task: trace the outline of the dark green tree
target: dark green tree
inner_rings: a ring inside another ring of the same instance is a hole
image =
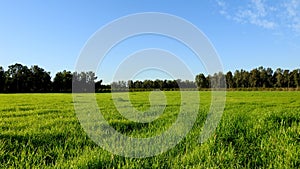
[[[157,78],[154,82],[154,88],[158,89],[163,90],[163,81],[158,79]]]
[[[290,81],[289,70],[284,70],[283,73],[283,86],[281,87],[285,87],[289,88],[290,87],[289,84],[290,86]]]
[[[250,83],[249,78],[250,80],[250,73],[242,69],[240,71],[238,70],[235,71],[234,76],[233,78],[234,82],[236,88],[245,88],[249,87]]]
[[[210,77],[210,87],[215,88],[226,88],[226,84],[225,75],[221,72],[217,73],[214,74],[214,75]]]
[[[258,69],[254,69],[250,71],[250,77],[249,79],[250,87],[261,87],[260,82],[261,78],[260,80],[260,73]]]
[[[144,80],[143,83],[142,88],[147,89],[153,88],[153,82],[150,80]]]
[[[135,87],[133,88],[139,89],[143,87],[143,82],[138,80],[136,81],[135,81],[133,86]]]
[[[132,80],[128,80],[127,83],[129,89],[133,89],[134,88],[134,84]]]
[[[300,69],[297,69],[293,71],[293,78],[295,85],[295,87],[299,88],[300,86]]]
[[[272,81],[273,71],[271,68],[267,68],[266,71],[266,77],[267,75],[266,82],[266,87],[271,88],[269,87],[274,87],[274,85]]]
[[[32,82],[30,79],[32,76],[31,72],[28,68],[27,66],[23,66],[22,64],[16,63],[16,64],[8,66],[8,70],[6,72],[6,83],[7,91],[10,92],[31,92],[31,88]]]
[[[31,75],[30,80],[32,85],[31,87],[31,91],[34,92],[49,92],[51,89],[51,79],[50,72],[46,72],[43,68],[41,68],[36,65],[35,65],[31,67],[30,72],[31,70]]]
[[[234,88],[235,87],[234,82],[233,75],[231,71],[229,71],[228,73],[227,71],[225,78],[226,76],[226,80],[227,88]]]
[[[240,71],[238,70],[236,70],[234,74],[233,81],[234,79],[235,87],[238,88],[242,87],[242,75]]]
[[[53,91],[56,92],[71,92],[72,90],[72,82],[73,74],[69,71],[63,70],[65,71],[61,72],[56,73],[56,74],[53,80]]]
[[[204,74],[201,73],[201,74],[196,75],[195,80],[196,85],[199,89],[204,88],[208,88],[208,82]]]
[[[274,87],[280,88],[283,87],[284,80],[283,76],[282,72],[283,74],[283,70],[279,68],[277,68],[273,75],[273,81]]]

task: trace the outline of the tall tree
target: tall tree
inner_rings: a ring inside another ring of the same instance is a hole
[[[62,72],[58,72],[58,74],[57,72],[53,80],[53,91],[56,92],[63,92],[64,88],[63,86],[64,82],[63,72],[62,74]]]
[[[299,72],[298,74],[299,69],[294,69],[296,70],[290,71],[289,78],[289,85],[287,86],[294,88],[298,88],[299,87],[299,83],[298,78]]]
[[[30,70],[31,70],[31,75],[32,75],[30,79],[32,82],[31,90],[34,92],[49,92],[51,88],[51,79],[50,72],[46,72],[43,68],[41,68],[36,65],[32,66]]]
[[[268,76],[268,72],[267,71],[264,67],[260,66],[258,69],[259,73],[259,87],[261,87],[265,88],[269,86]]]
[[[54,78],[53,82],[53,86],[54,92],[71,92],[72,90],[72,82],[73,74],[69,71],[64,70],[63,72],[58,72]]]
[[[300,69],[297,69],[292,72],[294,72],[293,76],[294,84],[295,82],[295,87],[299,88],[300,86]]]
[[[144,79],[142,88],[144,88],[148,89],[152,88],[153,85],[151,80],[145,80]]]
[[[32,81],[30,79],[31,75],[31,71],[29,70],[27,66],[23,66],[22,64],[15,63],[17,64],[11,65],[9,66],[7,72],[6,70],[7,79],[6,83],[8,91],[9,92],[31,92],[31,85]]]
[[[289,70],[284,70],[283,73],[283,87],[288,87],[289,89],[290,79],[289,74]]]
[[[201,74],[196,75],[195,80],[196,85],[199,89],[204,88],[208,88],[208,82],[204,74],[201,73]]]
[[[186,81],[183,81],[185,89],[186,88],[196,88],[197,87],[195,83],[195,82],[188,80],[184,80]]]
[[[134,84],[132,80],[128,80],[127,83],[129,89],[130,89],[134,88]]]
[[[226,80],[227,88],[234,88],[234,82],[233,75],[231,71],[229,71],[228,73],[227,71],[225,78],[226,76]]]
[[[249,72],[242,69],[240,72],[241,72],[241,87],[246,88],[250,87],[250,79],[249,81],[250,77],[250,73]]]
[[[274,81],[273,79],[274,83],[273,81],[274,85],[275,83],[274,87],[278,87],[280,88],[285,86],[283,86],[284,82],[283,74],[281,73],[283,73],[282,69],[278,68],[277,70],[276,68],[275,74],[274,72],[273,77]]]
[[[73,91],[80,92],[94,92],[95,90],[95,82],[97,78],[95,75],[95,73],[91,71],[87,71],[89,72],[83,72],[77,73],[79,72],[74,72],[73,75],[68,77],[69,80],[71,77],[71,82],[73,81]],[[72,87],[71,85],[71,89],[72,91]],[[73,79],[72,78],[73,76]],[[72,83],[71,84],[72,86]],[[101,84],[100,85],[101,87]]]
[[[226,82],[225,75],[221,72],[217,72],[219,73],[216,73],[212,76],[211,81],[211,87],[220,88],[226,88]]]
[[[267,87],[274,87],[274,85],[272,81],[273,71],[271,68],[267,68],[266,73],[267,77],[266,81],[267,80],[266,88]]]
[[[163,88],[163,81],[158,79],[157,78],[154,82],[154,88],[162,90]]]
[[[250,87],[261,87],[260,84],[260,73],[258,69],[254,69],[250,71],[250,80],[249,78]]]
[[[242,87],[242,83],[241,85],[242,81],[242,75],[240,71],[238,70],[236,70],[234,74],[234,75],[233,79],[236,87],[238,88]]]
[[[135,81],[133,86],[135,86],[133,87],[137,89],[142,88],[143,84],[143,82],[138,80],[136,81]]]

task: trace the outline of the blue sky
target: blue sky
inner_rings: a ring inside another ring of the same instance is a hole
[[[199,28],[208,38],[216,49],[223,64],[224,71],[240,69],[248,70],[261,66],[275,68],[294,69],[300,67],[300,0],[275,1],[269,0],[255,0],[235,1],[215,0],[201,1],[195,0],[191,1],[175,0],[135,0],[125,1],[121,0],[101,1],[66,1],[52,0],[38,1],[30,0],[26,1],[4,0],[0,2],[0,65],[7,69],[7,66],[17,62],[29,66],[36,64],[51,72],[52,77],[59,71],[66,69],[72,71],[82,48],[90,37],[100,28],[114,20],[127,15],[144,12],[159,12],[171,14],[185,19]],[[104,82],[109,83],[114,69],[124,57],[136,50],[155,47],[169,50],[180,56],[189,66],[193,73],[205,72],[202,64],[192,59],[192,53],[178,44],[162,37],[146,36],[147,37],[129,39],[125,44],[119,46],[107,56],[97,74]]]

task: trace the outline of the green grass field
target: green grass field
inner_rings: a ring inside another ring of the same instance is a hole
[[[0,94],[0,168],[120,168],[300,168],[300,92],[227,92],[226,107],[221,121],[215,133],[207,142],[200,144],[199,138],[210,104],[210,92],[200,92],[201,105],[196,122],[186,138],[171,150],[156,156],[142,159],[136,158],[128,158],[115,155],[99,147],[85,134],[78,121],[75,113],[71,94]],[[180,92],[165,92],[167,100],[167,105],[163,114],[156,120],[150,123],[137,123],[127,120],[118,113],[111,99],[111,93],[96,94],[100,109],[110,125],[123,134],[133,136],[147,137],[156,135],[167,129],[176,119],[180,106]],[[138,92],[130,94],[132,105],[141,111],[149,109],[149,92]]]

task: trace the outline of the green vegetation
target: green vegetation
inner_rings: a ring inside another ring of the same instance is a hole
[[[171,80],[162,80],[160,79],[139,81],[141,80],[131,81],[133,80],[113,82],[110,84],[103,85],[101,80],[98,81],[94,71],[80,72],[75,72],[67,71],[57,72],[51,81],[50,71],[48,72],[36,65],[29,67],[16,63],[16,64],[8,66],[8,70],[5,71],[3,67],[0,66],[0,93],[46,93],[50,92],[59,93],[84,92],[111,92],[111,90],[118,91],[145,91],[150,91],[154,89],[158,89],[166,91],[172,91],[181,89],[190,90],[209,90],[216,87],[221,88],[228,88],[231,90],[300,90],[300,69],[290,70],[284,70],[279,68],[274,71],[270,68],[265,68],[261,66],[250,71],[243,70],[237,70],[233,73],[230,71],[225,74],[221,72],[206,76],[201,73],[195,76],[195,81],[181,79]]]
[[[175,147],[169,151],[154,157],[142,159],[127,158],[114,155],[98,146],[89,139],[79,124],[74,112],[72,94],[0,94],[0,168],[103,168],[244,168],[300,168],[300,92],[235,92],[227,92],[226,107],[221,121],[215,133],[207,142],[200,144],[198,139],[210,105],[210,92],[200,92],[201,105],[196,123],[186,138]],[[180,107],[180,92],[166,92],[167,104],[165,111],[158,119],[148,124],[141,124],[128,121],[118,113],[111,99],[111,93],[104,93],[96,95],[100,109],[110,124],[117,130],[127,135],[145,137],[156,135],[165,130],[175,121]],[[134,107],[140,110],[147,110],[150,104],[148,98],[150,92],[130,92],[130,97]]]

